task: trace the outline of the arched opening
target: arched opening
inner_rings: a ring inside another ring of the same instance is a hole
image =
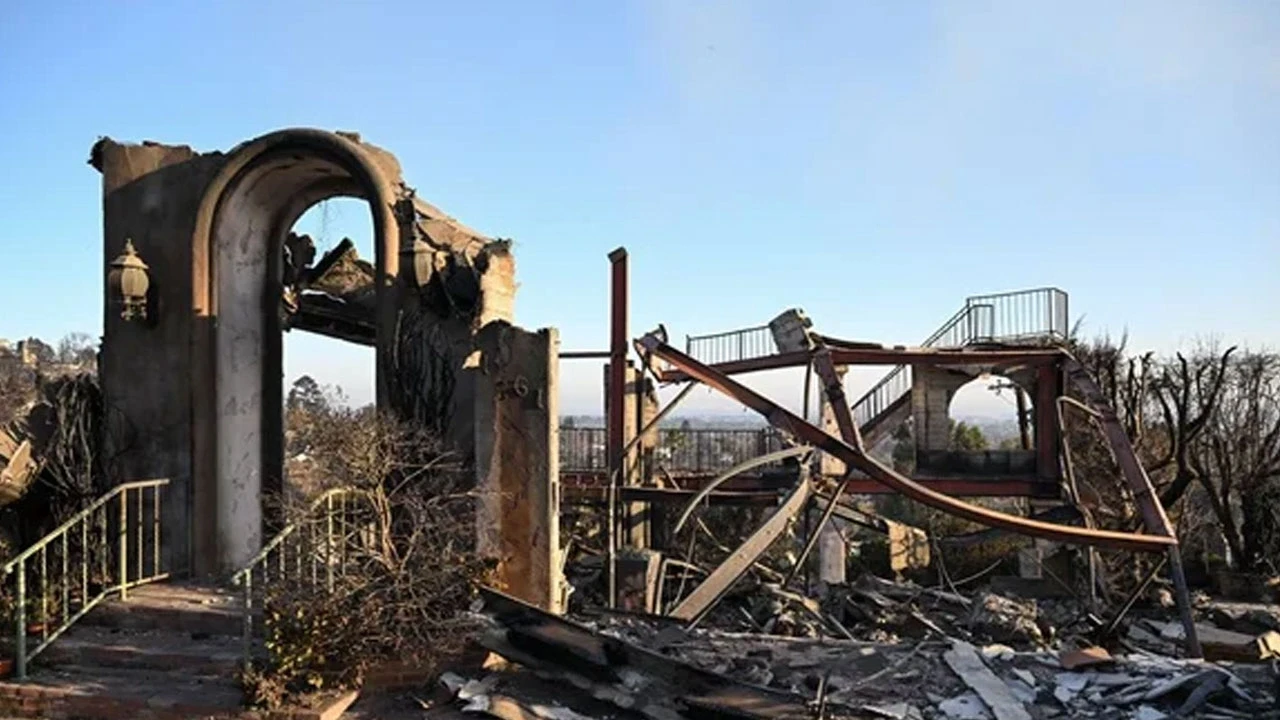
[[[1032,406],[1027,391],[1015,381],[1001,375],[983,374],[971,380],[955,390],[948,405],[948,416],[950,420],[950,449],[960,451],[990,450],[995,451],[1032,450],[1034,446]]]
[[[323,437],[328,428],[321,427],[344,411],[359,410],[375,403],[375,352],[367,323],[373,319],[373,273],[374,241],[367,200],[347,197],[337,197],[321,201],[307,209],[289,230],[283,246],[281,315],[283,324],[282,353],[284,399],[282,461],[284,488],[307,497],[323,479],[317,471],[328,444]]]
[[[242,566],[260,549],[264,530],[263,493],[280,489],[283,475],[283,363],[281,302],[284,295],[284,246],[289,233],[310,206],[333,197],[362,198],[372,214],[374,275],[373,321],[374,337],[383,336],[389,297],[387,279],[397,272],[398,231],[393,217],[391,185],[368,152],[351,140],[323,131],[287,129],[235,149],[207,191],[198,214],[193,245],[193,303],[198,317],[209,318],[193,336],[194,422],[193,547],[196,572],[225,572]]]

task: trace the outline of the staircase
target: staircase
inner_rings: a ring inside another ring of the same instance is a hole
[[[25,680],[0,682],[0,713],[29,718],[238,718],[244,714],[243,697],[235,677],[242,657],[239,634],[242,622],[238,601],[216,588],[161,583],[140,588],[126,598],[103,602],[43,651]]]
[[[5,565],[3,596],[13,610],[5,656],[12,661],[12,673],[0,682],[0,717],[108,719],[271,718],[297,720],[335,720],[354,701],[354,693],[317,695],[312,706],[264,713],[246,710],[238,676],[247,654],[262,644],[251,642],[262,623],[248,621],[261,613],[246,614],[243,595],[212,585],[173,583],[162,565],[162,495],[167,479],[121,484]]]
[[[1069,332],[1068,295],[1060,289],[1049,287],[968,297],[960,309],[919,345],[923,347],[959,348],[974,344],[1036,344],[1065,340]],[[851,407],[865,444],[870,448],[882,441],[910,416],[911,366],[901,365],[895,367],[858,399]],[[703,363],[718,364],[764,357],[777,352],[768,325],[724,333],[686,337],[686,352]]]

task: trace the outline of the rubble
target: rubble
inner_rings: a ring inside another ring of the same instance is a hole
[[[987,636],[995,642],[1019,644],[1042,645],[1046,639],[1038,623],[1037,608],[1034,601],[1021,602],[994,594],[988,593],[980,597],[973,605],[967,624],[973,631]]]
[[[1073,644],[1046,624],[1035,603],[978,590],[972,596],[864,575],[851,584],[830,587],[820,602],[761,583],[753,591],[800,616],[810,616],[810,637],[726,631],[707,621],[691,628],[665,617],[628,612],[599,612],[570,623],[488,590],[483,610],[491,626],[482,644],[513,663],[497,677],[449,678],[456,703],[464,709],[508,720],[576,720],[631,714],[662,720],[700,716],[771,719],[798,717],[860,718],[1016,720],[1050,718],[1280,718],[1280,670],[1269,664],[1177,658],[1175,632],[1154,620],[1135,617],[1111,648]],[[505,676],[522,670],[559,683],[554,702],[501,687]],[[840,608],[852,638],[815,618]],[[1199,628],[1208,649],[1222,630],[1203,623]],[[603,701],[610,709],[587,711],[583,703]],[[809,612],[795,610],[795,604],[811,604]]]

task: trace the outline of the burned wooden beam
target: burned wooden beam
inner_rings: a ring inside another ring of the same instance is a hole
[[[322,294],[309,293],[300,296],[297,311],[288,317],[288,328],[302,330],[370,347],[376,345],[376,329],[372,311],[363,307],[347,303]]]
[[[579,624],[547,612],[491,588],[481,588],[482,613],[493,622],[496,630],[481,637],[482,646],[536,670],[562,672],[577,680],[591,682],[601,690],[599,694],[626,708],[657,718],[710,716],[714,718],[764,720],[810,720],[804,698],[789,693],[752,686],[610,636],[605,636]]]

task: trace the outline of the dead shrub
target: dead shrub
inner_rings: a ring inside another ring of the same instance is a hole
[[[335,515],[328,512],[333,505],[323,501],[318,509],[297,496],[279,499],[299,541],[288,557],[299,557],[298,572],[276,579],[266,588],[265,618],[268,659],[263,673],[245,677],[248,699],[263,704],[278,703],[290,694],[325,688],[357,686],[369,668],[390,659],[437,666],[465,650],[474,629],[464,614],[474,600],[476,585],[489,581],[493,568],[475,550],[475,499],[469,474],[428,433],[367,411],[330,411],[323,428],[314,428],[318,437],[313,452],[328,487],[345,488]]]

